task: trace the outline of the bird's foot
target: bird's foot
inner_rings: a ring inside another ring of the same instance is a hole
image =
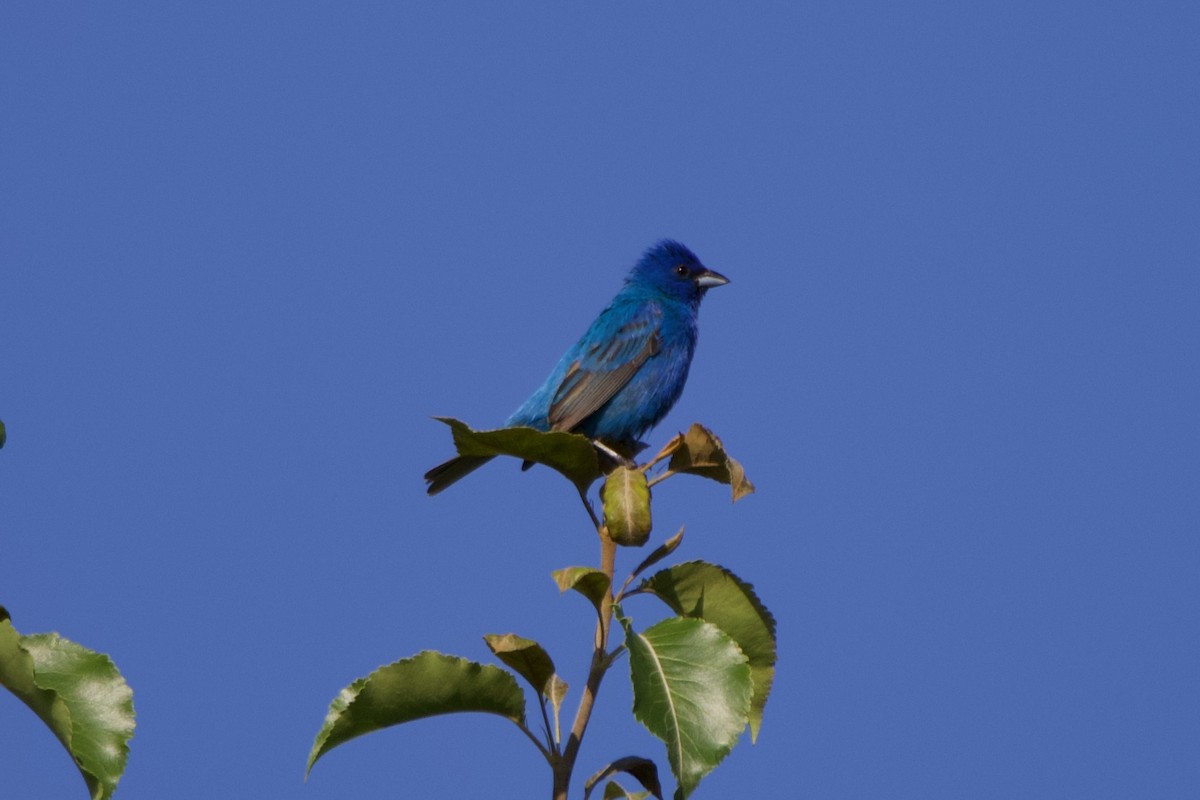
[[[629,469],[635,468],[636,464],[633,460],[626,457],[608,446],[598,439],[593,439],[592,443],[595,448],[614,462]]]

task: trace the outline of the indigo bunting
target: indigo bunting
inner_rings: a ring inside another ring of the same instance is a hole
[[[638,437],[659,422],[673,406],[683,390],[697,341],[697,313],[707,289],[729,283],[727,277],[706,268],[690,250],[678,242],[665,239],[648,249],[629,273],[621,290],[572,347],[564,354],[543,384],[505,421],[505,427],[527,426],[542,431],[573,431],[587,436],[610,455],[639,450]],[[457,456],[426,472],[427,493],[434,495],[491,459],[487,457]]]

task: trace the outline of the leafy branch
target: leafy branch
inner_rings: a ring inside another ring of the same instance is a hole
[[[487,634],[484,642],[497,659],[514,672],[430,651],[387,665],[345,687],[331,704],[308,757],[308,770],[331,749],[361,734],[434,715],[470,711],[495,714],[512,721],[552,768],[552,799],[566,800],[582,744],[603,679],[621,654],[628,654],[636,718],[663,742],[676,785],[675,800],[687,798],[705,776],[728,754],[746,725],[756,740],[774,672],[776,653],[775,621],[749,585],[724,568],[697,560],[665,568],[634,584],[646,571],[674,553],[683,543],[683,528],[657,546],[615,587],[617,547],[644,547],[653,531],[650,504],[653,487],[676,475],[693,474],[728,485],[734,502],[755,490],[740,467],[710,430],[695,424],[669,441],[656,455],[641,465],[619,464],[582,435],[561,432],[545,433],[526,428],[475,431],[458,420],[446,419],[459,455],[477,458],[505,455],[551,467],[572,482],[597,536],[599,558],[597,567],[566,567],[551,574],[561,592],[573,591],[585,597],[596,612],[589,667],[564,741],[560,716],[568,685],[541,644],[514,634]],[[585,799],[604,781],[604,798],[663,797],[655,762],[632,754],[599,768],[584,784]],[[639,632],[623,606],[638,595],[657,597],[676,614]],[[512,673],[526,680],[538,701],[540,736],[527,723],[525,698]],[[634,778],[643,790],[631,793],[611,777],[619,772]],[[600,479],[599,512],[587,495],[590,487]],[[621,643],[609,650],[614,618],[623,634]]]
[[[21,635],[14,628],[8,611],[0,605],[0,684],[29,707],[51,731],[67,751],[84,781],[92,800],[109,800],[124,770],[134,726],[132,692],[108,656],[83,647],[54,633]],[[6,426],[0,420],[0,449],[6,442]]]
[[[70,755],[81,775],[93,800],[106,800],[111,797],[124,769],[134,726],[132,692],[109,658],[53,633],[22,635],[15,630],[5,609],[0,606],[0,683],[28,706],[46,724]]]

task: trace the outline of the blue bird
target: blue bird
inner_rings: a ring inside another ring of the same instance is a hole
[[[696,345],[698,308],[707,290],[730,282],[724,276],[706,268],[690,250],[676,241],[664,240],[649,248],[629,273],[621,290],[572,347],[567,350],[543,384],[506,420],[505,427],[527,426],[542,431],[573,431],[587,436],[612,457],[639,450],[638,438],[666,415],[682,393]],[[456,456],[425,473],[428,494],[436,494],[488,461],[491,457]]]

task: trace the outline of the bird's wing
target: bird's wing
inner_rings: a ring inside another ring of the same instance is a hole
[[[662,315],[658,307],[651,303],[640,308],[626,321],[609,330],[604,319],[598,320],[594,330],[596,341],[586,344],[567,370],[552,399],[548,413],[549,426],[553,430],[571,430],[611,399],[634,375],[645,361],[659,351],[658,330]]]

